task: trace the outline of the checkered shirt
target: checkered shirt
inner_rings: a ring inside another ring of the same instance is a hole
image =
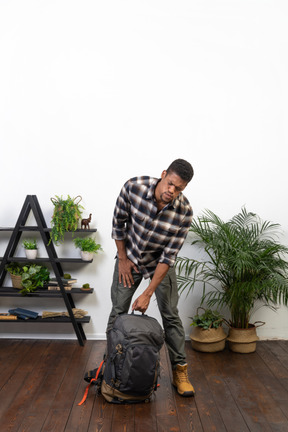
[[[162,210],[158,212],[157,205],[154,194],[159,179],[146,176],[133,178],[127,181],[122,188],[116,202],[113,218],[112,238],[115,240],[125,240],[127,257],[136,265],[143,275],[145,279],[153,276],[153,274],[158,263],[166,263],[172,268],[179,251],[182,246],[187,235],[192,221],[193,212],[189,202],[181,192],[176,199],[165,206]]]

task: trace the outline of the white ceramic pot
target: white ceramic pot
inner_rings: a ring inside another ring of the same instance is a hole
[[[31,260],[36,259],[38,250],[36,249],[25,249],[26,258]]]
[[[81,253],[81,259],[84,261],[89,261],[93,260],[93,254],[92,252],[80,251]]]

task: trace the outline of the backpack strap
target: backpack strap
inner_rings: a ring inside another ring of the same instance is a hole
[[[81,406],[86,400],[88,395],[89,389],[92,383],[97,382],[99,375],[102,369],[103,363],[104,365],[104,360],[103,360],[100,365],[98,369],[97,370],[95,377],[91,379],[87,387],[86,388],[84,395],[80,403],[78,403],[78,406]]]

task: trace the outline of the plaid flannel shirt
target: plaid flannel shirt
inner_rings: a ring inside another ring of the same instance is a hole
[[[129,179],[123,186],[117,199],[113,217],[112,239],[117,240],[125,240],[127,257],[136,265],[143,275],[145,279],[152,276],[158,263],[165,263],[172,267],[188,233],[192,220],[193,212],[189,202],[181,192],[174,201],[166,205],[162,210],[158,212],[157,205],[154,195],[155,189],[159,179],[146,176]]]

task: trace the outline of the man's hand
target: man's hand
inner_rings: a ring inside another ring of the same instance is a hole
[[[139,273],[139,271],[136,265],[131,261],[127,258],[119,258],[118,262],[119,282],[119,283],[123,283],[124,288],[128,285],[129,289],[134,284],[134,280],[132,274],[132,269]]]
[[[150,283],[146,289],[134,302],[132,306],[132,310],[137,310],[143,313],[147,310],[148,306],[149,306],[150,300],[157,287],[162,281],[166,275],[169,269],[168,265],[164,263],[158,263],[158,264],[155,271]]]
[[[145,313],[149,305],[151,296],[147,294],[145,294],[145,292],[139,296],[134,302],[132,306],[132,310],[134,311],[135,310]]]

